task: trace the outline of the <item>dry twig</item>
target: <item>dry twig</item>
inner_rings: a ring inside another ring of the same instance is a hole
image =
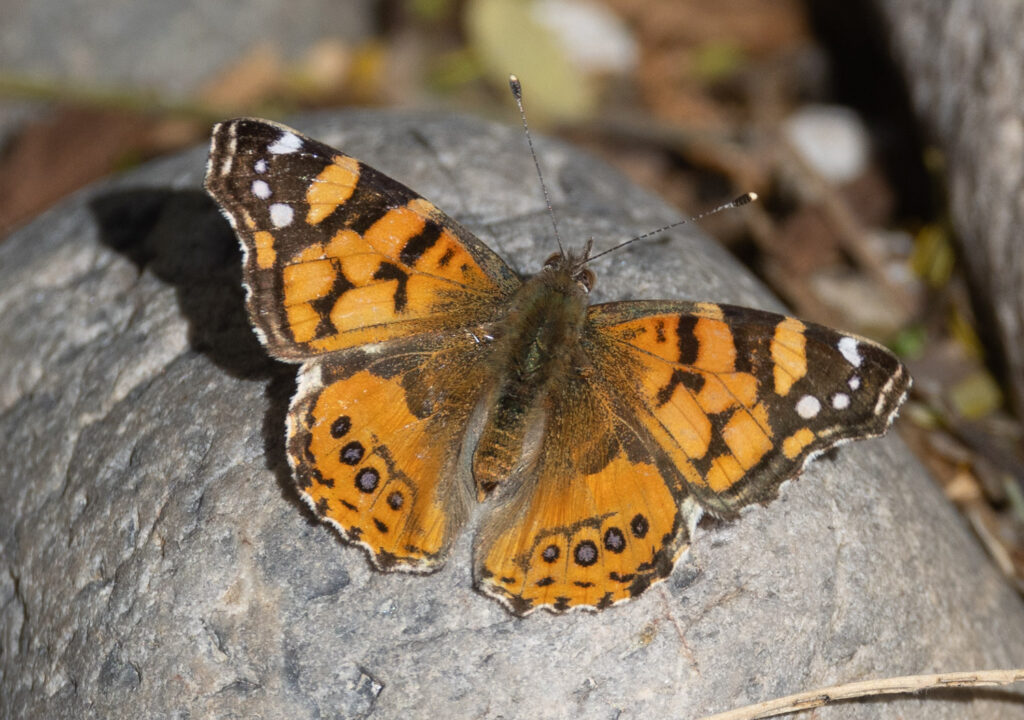
[[[799,693],[705,717],[703,720],[754,720],[782,715],[851,699],[870,696],[914,693],[938,688],[957,687],[987,687],[1005,685],[1024,681],[1024,667],[1010,670],[993,670],[906,676],[850,683]]]

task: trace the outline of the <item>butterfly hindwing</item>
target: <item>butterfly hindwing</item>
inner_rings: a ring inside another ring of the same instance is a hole
[[[469,487],[457,466],[463,435],[481,390],[489,381],[486,364],[479,363],[471,337],[462,334],[438,337],[426,345],[421,338],[389,344],[384,352],[349,351],[337,363],[305,365],[300,374],[300,383],[289,414],[287,451],[301,495],[317,514],[334,525],[346,539],[365,547],[378,569],[428,572],[443,563],[452,539],[465,520],[469,507]]]
[[[441,332],[472,324],[476,318],[489,317],[521,283],[500,258],[464,228],[410,189],[355,159],[284,126],[266,121],[245,118],[219,123],[214,129],[205,185],[234,226],[245,251],[243,270],[251,319],[271,353],[281,359],[296,361],[328,352],[418,334]]]
[[[592,379],[580,374],[555,391],[543,441],[534,466],[525,473],[521,483],[487,519],[478,540],[474,571],[478,587],[521,616],[542,607],[557,613],[575,609],[598,610],[638,595],[653,583],[666,577],[689,545],[690,533],[701,512],[689,496],[686,483],[663,451],[646,439],[644,429],[621,419],[627,414],[612,396],[595,392]]]

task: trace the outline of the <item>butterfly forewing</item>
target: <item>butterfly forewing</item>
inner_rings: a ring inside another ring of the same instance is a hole
[[[281,359],[300,360],[322,353],[418,334],[447,331],[490,318],[519,284],[518,278],[489,248],[415,192],[356,160],[284,126],[253,119],[239,119],[218,124],[214,129],[205,185],[233,224],[245,250],[244,273],[250,316],[270,351]]]
[[[748,308],[707,303],[640,301],[593,306],[589,312],[604,369],[596,375],[606,379],[606,393],[621,393],[628,380],[621,375],[625,366],[633,379],[628,391],[635,394],[634,413],[686,478],[691,491],[704,507],[721,516],[734,516],[743,505],[774,498],[781,483],[799,472],[811,457],[845,440],[881,435],[887,429],[910,387],[910,377],[892,353],[872,341],[792,318]]]

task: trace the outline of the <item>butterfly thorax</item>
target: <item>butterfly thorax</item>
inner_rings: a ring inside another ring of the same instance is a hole
[[[542,433],[546,402],[552,390],[564,383],[568,373],[576,372],[580,363],[580,339],[586,317],[588,291],[593,281],[589,271],[582,268],[577,260],[559,255],[550,259],[542,271],[525,282],[516,294],[508,313],[499,324],[495,337],[494,370],[496,381],[493,389],[486,398],[486,419],[473,457],[473,472],[479,499],[483,499],[529,460],[527,429]]]

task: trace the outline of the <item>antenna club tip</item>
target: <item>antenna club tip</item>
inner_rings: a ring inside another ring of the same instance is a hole
[[[733,206],[738,207],[745,205],[758,199],[757,193],[753,192],[749,192],[740,196],[733,201]]]
[[[512,92],[516,97],[521,97],[521,84],[519,78],[514,74],[509,74],[509,85]]]

